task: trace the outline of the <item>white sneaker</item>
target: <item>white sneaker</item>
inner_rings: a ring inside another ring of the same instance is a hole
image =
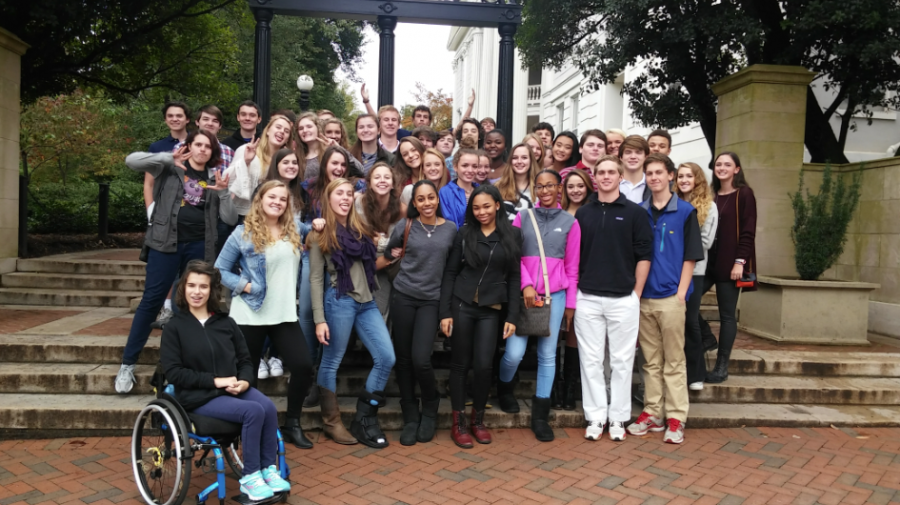
[[[627,431],[634,436],[641,436],[645,435],[649,432],[661,432],[666,429],[662,419],[651,415],[643,411],[639,418],[627,428]]]
[[[595,441],[600,439],[603,433],[604,425],[596,421],[589,421],[588,425],[585,432],[585,438],[589,440],[593,440]]]
[[[268,360],[269,377],[281,377],[284,373],[282,362],[279,358],[273,357]]]
[[[684,440],[684,427],[683,423],[676,419],[668,419],[667,422],[668,427],[664,436],[664,442],[672,444],[681,444]]]
[[[609,422],[609,436],[612,441],[624,441],[626,437],[626,430],[623,422]]]
[[[258,379],[266,379],[270,377],[270,372],[265,359],[261,359],[258,370],[258,376],[257,374]]]
[[[697,382],[691,383],[689,385],[689,390],[694,391],[702,391],[704,388],[704,383],[701,381]]]
[[[118,394],[126,394],[130,392],[135,384],[134,371],[135,365],[128,365],[122,364],[115,380],[115,389]]]

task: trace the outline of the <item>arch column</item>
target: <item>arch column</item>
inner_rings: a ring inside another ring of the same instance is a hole
[[[394,31],[397,24],[397,18],[392,16],[378,16],[377,22],[380,29],[378,93],[378,103],[379,107],[394,104],[394,74],[395,46],[395,36]]]
[[[502,129],[508,135],[512,135],[513,115],[514,74],[515,66],[514,35],[517,29],[517,25],[504,23],[499,25],[498,30],[500,36],[499,47],[498,84],[497,121],[497,127]]]
[[[252,9],[256,22],[255,39],[253,99],[260,108],[264,127],[267,122],[270,114],[271,57],[271,22],[274,16],[273,11],[266,9]]]

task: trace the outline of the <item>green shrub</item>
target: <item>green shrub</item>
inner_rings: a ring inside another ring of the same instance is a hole
[[[790,196],[795,218],[791,233],[795,248],[795,258],[796,268],[802,280],[816,280],[838,260],[843,251],[847,229],[859,200],[861,184],[861,172],[855,174],[849,187],[840,179],[833,180],[831,165],[826,165],[818,194],[811,194],[807,189],[804,196],[804,174],[801,169],[798,191]]]
[[[28,232],[38,234],[69,234],[94,233],[98,232],[99,206],[99,184],[89,182],[71,182],[67,184],[49,183],[33,184],[29,187],[28,208]],[[109,232],[139,232],[146,230],[146,212],[144,208],[142,194],[142,184],[138,182],[115,180],[110,185]]]

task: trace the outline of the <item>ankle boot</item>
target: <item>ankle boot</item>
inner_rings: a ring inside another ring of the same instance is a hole
[[[323,423],[323,433],[337,443],[344,445],[350,445],[358,443],[357,439],[352,436],[343,425],[336,395],[335,393],[319,385]]]
[[[466,415],[465,411],[452,411],[452,418],[453,425],[451,428],[451,437],[456,445],[462,448],[473,448],[473,442],[468,430]]]
[[[438,395],[434,400],[423,400],[421,416],[417,433],[416,438],[418,442],[430,442],[435,436],[437,418],[440,402],[440,398]]]
[[[548,422],[550,407],[550,402],[549,398],[540,398],[536,396],[532,398],[531,423],[531,428],[538,441],[547,442],[554,440],[554,433]]]
[[[360,442],[372,448],[382,448],[387,447],[389,443],[378,422],[377,414],[380,407],[385,405],[384,393],[380,391],[373,392],[371,393],[364,391],[357,400],[357,411],[350,429],[351,434]]]
[[[563,410],[564,384],[559,349],[557,349],[555,360],[555,373],[550,396],[551,409],[556,410]]]
[[[420,420],[419,405],[417,400],[413,401],[407,401],[401,400],[400,404],[404,423],[400,437],[400,441],[401,445],[408,446],[415,445],[417,439],[417,435],[420,425]]]
[[[304,434],[298,418],[287,418],[285,426],[281,427],[282,435],[285,441],[292,442],[298,449],[313,449],[313,444]]]
[[[576,409],[576,401],[578,386],[578,379],[580,379],[580,366],[578,353],[578,349],[574,347],[565,347],[564,373],[565,389],[564,388],[563,406],[564,410],[571,411]]]
[[[715,366],[712,372],[708,373],[705,382],[710,383],[722,383],[728,379],[728,369],[730,358],[730,353],[725,352],[721,349],[719,349]]]
[[[310,388],[308,394],[304,400],[303,405],[304,408],[309,408],[317,406],[320,404],[320,399],[319,388],[316,383],[315,379],[316,375],[314,371],[313,376],[313,381]]]
[[[491,434],[483,422],[485,412],[484,410],[478,411],[473,410],[471,416],[470,430],[475,441],[481,444],[490,444],[492,440]]]
[[[514,377],[513,380],[509,382],[503,382],[498,379],[497,386],[497,397],[499,405],[502,411],[506,413],[517,413],[521,411],[517,400],[514,395],[515,382],[516,382]]]

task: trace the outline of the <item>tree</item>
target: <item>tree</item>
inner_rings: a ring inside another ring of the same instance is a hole
[[[712,151],[715,145],[716,96],[710,90],[711,85],[744,66],[760,63],[803,65],[819,74],[814,84],[836,92],[833,102],[821,108],[811,88],[807,92],[806,144],[814,161],[847,162],[843,151],[853,112],[871,115],[873,106],[900,105],[900,97],[887,98],[884,92],[900,88],[900,32],[900,6],[895,0],[861,0],[850,2],[835,0],[720,0],[716,2],[701,0],[529,0],[524,7],[525,21],[516,41],[528,66],[544,65],[559,69],[570,58],[585,75],[588,90],[615,81],[629,65],[637,69],[638,76],[623,86],[637,120],[646,125],[674,128],[698,121]],[[836,138],[828,120],[836,114],[842,114],[840,134]],[[846,101],[849,109],[842,112],[839,106]]]
[[[415,82],[416,90],[412,92],[416,105],[406,105],[401,108],[401,114],[402,118],[401,125],[404,128],[411,129],[413,124],[413,111],[417,105],[424,104],[430,108],[432,116],[432,128],[436,131],[452,128],[452,122],[453,112],[452,108],[453,100],[452,96],[445,94],[441,88],[434,92],[427,90],[422,82]]]

